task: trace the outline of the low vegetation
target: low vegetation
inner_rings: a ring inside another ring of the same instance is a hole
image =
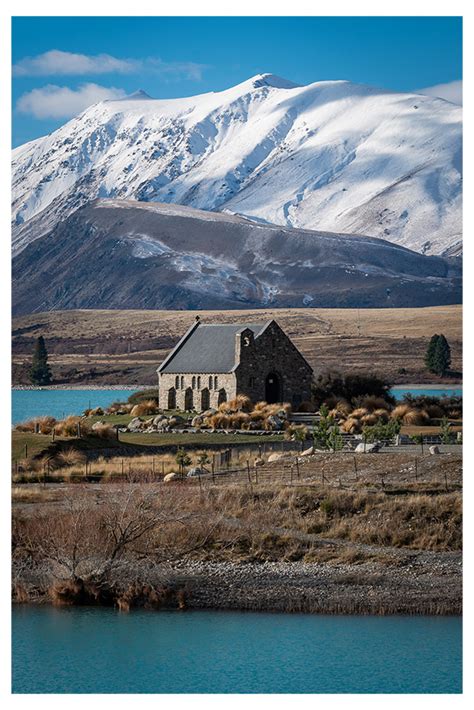
[[[345,490],[303,481],[297,487],[277,482],[252,485],[243,480],[238,483],[205,487],[177,484],[169,486],[123,484],[108,488],[77,486],[59,490],[38,489],[27,495],[14,490],[13,543],[13,585],[16,599],[26,600],[36,593],[58,604],[85,603],[117,604],[121,609],[136,606],[185,605],[185,587],[170,588],[159,565],[174,560],[227,561],[231,562],[296,561],[357,564],[371,558],[383,564],[397,564],[390,551],[395,549],[443,551],[455,551],[461,549],[462,511],[460,491],[438,491],[435,496],[417,492],[389,495],[383,491]],[[43,494],[46,507],[35,504]],[[330,548],[321,544],[321,540],[332,541]]]

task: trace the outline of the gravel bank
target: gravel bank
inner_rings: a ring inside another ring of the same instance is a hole
[[[407,552],[393,559],[393,563],[367,562],[359,564],[341,564],[290,562],[274,562],[237,564],[222,562],[182,562],[172,565],[169,575],[187,589],[187,607],[192,608],[230,609],[318,613],[325,614],[424,614],[461,615],[462,605],[461,553],[415,553]]]

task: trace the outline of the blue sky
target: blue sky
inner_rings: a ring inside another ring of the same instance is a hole
[[[434,93],[447,98],[457,96],[462,75],[462,19],[453,17],[181,17],[80,17],[13,18],[13,145],[18,145],[52,131],[94,101],[130,93],[140,88],[156,98],[177,97],[224,89],[262,72],[270,72],[302,84],[323,80],[344,79],[404,91],[436,86]]]

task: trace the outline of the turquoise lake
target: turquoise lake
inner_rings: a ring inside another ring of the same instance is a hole
[[[168,612],[134,611],[123,615],[109,608],[65,608],[20,606],[13,609],[13,693],[458,693],[462,692],[462,623],[458,617],[369,617],[205,611]]]
[[[135,390],[124,389],[96,390],[90,389],[72,390],[12,390],[12,423],[15,424],[38,416],[49,415],[59,419],[70,414],[81,414],[86,408],[99,406],[105,407],[116,401],[126,401]],[[394,389],[393,394],[398,399],[402,399],[404,394],[410,392],[416,395],[420,394],[436,396],[450,395],[462,395],[462,388],[428,388],[419,388]]]

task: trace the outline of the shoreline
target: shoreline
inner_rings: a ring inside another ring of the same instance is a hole
[[[134,608],[231,611],[242,611],[284,613],[302,613],[328,615],[415,615],[462,616],[462,599],[461,552],[440,553],[401,549],[382,562],[373,559],[358,563],[284,562],[239,563],[225,562],[184,561],[160,565],[161,587],[166,592],[163,603],[149,603],[147,598],[125,608],[120,604],[95,604],[96,606],[115,607],[133,613]],[[51,596],[45,589],[36,599],[25,596],[14,599],[14,603],[53,604]],[[83,596],[79,602],[59,605],[78,606],[85,605]],[[150,583],[145,578],[143,585],[150,588]],[[20,580],[21,587],[29,586]]]

